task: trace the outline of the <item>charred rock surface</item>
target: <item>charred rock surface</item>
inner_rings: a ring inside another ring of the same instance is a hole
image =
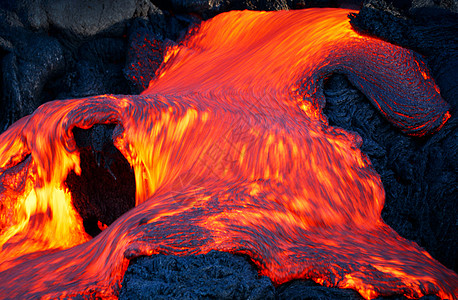
[[[456,118],[452,117],[439,132],[429,138],[422,139],[406,136],[393,129],[392,125],[380,116],[358,90],[350,84],[344,76],[337,75],[330,78],[325,87],[325,92],[327,104],[324,111],[328,118],[330,125],[336,126],[357,132],[363,139],[362,151],[368,155],[377,172],[381,175],[386,194],[385,204],[382,216],[385,221],[402,236],[408,239],[413,240],[426,249],[434,257],[450,268],[457,270],[456,260],[458,245],[458,234],[456,226],[456,218],[457,206],[456,202],[457,188],[452,182],[457,182],[456,176],[458,168],[456,160],[457,152],[457,127]]]
[[[288,300],[292,299],[297,300],[330,300],[334,299],[345,300],[360,300],[364,299],[357,292],[348,289],[330,288],[324,287],[310,280],[294,280],[276,287],[276,299],[281,300]],[[393,295],[395,296],[383,297],[377,297],[376,300],[407,300],[407,297]],[[422,300],[435,300],[440,299],[436,296],[429,295],[419,298]]]
[[[458,37],[456,33],[458,26],[458,5],[446,5],[445,0],[442,6],[420,2],[411,4],[408,0],[404,6],[393,6],[397,2],[387,3],[379,0],[365,1],[359,13],[350,17],[352,26],[361,33],[375,36],[392,43],[415,50],[426,57],[436,82],[441,89],[441,95],[453,106],[455,112],[457,107],[458,83],[455,79],[458,70]]]
[[[87,130],[76,128],[73,130],[76,141],[80,151],[81,169],[81,175],[79,176],[72,171],[67,177],[66,184],[72,193],[72,198],[73,204],[78,213],[81,215],[86,232],[93,236],[98,235],[103,227],[111,224],[124,213],[131,209],[135,206],[135,180],[133,172],[129,164],[119,151],[113,144],[111,136],[115,125],[105,125],[97,124]]]
[[[139,0],[119,0],[113,1],[107,0],[95,1],[76,1],[60,0],[56,1],[46,0],[20,0],[18,1],[4,1],[3,7],[17,12],[21,19],[26,25],[34,30],[49,30],[51,27],[64,32],[71,38],[79,38],[97,35],[100,33],[113,33],[115,27],[120,30],[124,30],[119,25],[132,18],[146,16],[155,8],[151,1]]]
[[[155,72],[159,67],[163,60],[164,52],[168,46],[172,45],[183,37],[186,28],[187,28],[201,21],[198,17],[188,16],[181,16],[171,17],[170,14],[157,10],[146,19],[139,18],[134,20],[129,29],[129,47],[127,53],[127,57],[125,66],[123,70],[124,75],[129,81],[132,93],[139,93],[147,88],[149,83],[155,76]]]
[[[198,15],[204,19],[208,19],[220,13],[231,10],[262,10],[267,11],[287,9],[300,9],[314,7],[341,7],[357,9],[361,5],[361,0],[234,0],[174,0],[170,1],[164,0],[155,0],[154,3],[163,10],[172,11],[180,13],[192,13]]]
[[[2,85],[0,108],[0,130],[3,131],[16,120],[23,116],[30,114],[44,101],[51,100],[44,90],[46,83],[51,80],[62,74],[65,68],[64,50],[58,40],[43,33],[34,33],[25,29],[23,25],[14,13],[0,10],[0,53],[2,76]]]
[[[458,150],[457,141],[458,133],[456,116],[458,93],[458,84],[455,79],[458,72],[458,39],[455,31],[458,26],[457,15],[452,9],[444,6],[424,7],[417,5],[410,5],[400,8],[389,5],[382,1],[367,1],[359,13],[351,18],[352,25],[364,33],[377,36],[388,41],[417,51],[425,56],[435,79],[440,88],[442,97],[451,105],[452,116],[441,131],[431,137],[423,139],[412,138],[400,134],[394,130],[376,114],[370,111],[374,110],[361,102],[328,100],[327,111],[331,124],[358,132],[363,138],[364,142],[362,148],[369,156],[377,171],[381,176],[386,192],[386,203],[382,214],[385,221],[404,237],[413,240],[426,249],[437,259],[450,268],[457,270],[458,242],[457,196],[458,192],[456,187],[458,168],[456,159]],[[340,84],[349,85],[340,78],[329,81],[340,81]]]
[[[275,289],[269,278],[265,276],[259,276],[255,267],[244,257],[238,256],[223,252],[212,251],[206,255],[189,256],[185,257],[162,255],[156,255],[151,257],[141,257],[135,260],[124,276],[123,287],[119,298],[125,300],[132,299],[275,299]]]
[[[31,113],[40,105],[50,100],[74,98],[110,93],[115,94],[129,94],[138,93],[147,83],[162,60],[163,43],[177,39],[182,31],[197,20],[193,17],[177,16],[159,10],[151,1],[100,1],[92,5],[86,1],[75,2],[71,1],[8,1],[0,3],[0,56],[2,75],[0,82],[0,132],[6,131],[7,127],[22,117]],[[138,86],[137,71],[138,67],[137,63],[143,58],[138,50],[141,45],[150,43],[139,40],[145,36],[140,29],[143,25],[148,34],[153,34],[157,42],[151,50],[158,50],[158,57],[153,60],[150,68],[144,64],[145,77],[142,85]]]
[[[324,287],[310,280],[294,280],[276,287],[272,283],[268,277],[258,275],[255,266],[245,257],[223,252],[212,251],[206,255],[187,256],[183,257],[170,255],[156,255],[149,257],[141,257],[132,261],[128,270],[125,274],[120,295],[120,300],[139,299],[260,299],[297,300],[331,300],[335,299],[348,300],[362,300],[363,298],[354,290]],[[377,300],[408,300],[403,296],[391,296],[389,297],[378,297]],[[421,300],[435,300],[440,298],[434,296],[423,296]]]

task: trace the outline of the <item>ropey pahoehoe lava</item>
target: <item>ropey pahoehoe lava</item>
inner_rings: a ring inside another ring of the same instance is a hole
[[[155,78],[141,95],[109,95],[49,102],[15,123],[0,136],[0,298],[50,298],[83,294],[109,298],[118,296],[121,280],[131,258],[159,253],[182,255],[200,254],[215,250],[248,254],[262,273],[278,284],[296,278],[309,278],[326,286],[356,289],[367,300],[382,295],[403,294],[411,298],[433,293],[442,298],[457,298],[458,275],[442,265],[416,244],[401,237],[382,221],[381,213],[384,203],[384,191],[380,178],[360,149],[361,137],[329,125],[321,110],[324,105],[321,82],[332,72],[343,73],[360,89],[390,122],[408,135],[424,135],[439,130],[449,116],[448,107],[420,57],[413,52],[370,37],[358,35],[349,24],[347,15],[354,11],[338,9],[311,9],[307,10],[270,12],[235,11],[219,15],[193,29],[181,44],[170,47]],[[80,174],[79,153],[72,131],[75,127],[86,129],[96,124],[114,124],[113,141],[135,172],[136,205],[93,239],[84,230],[81,218],[72,205],[72,196],[64,181],[71,170]]]

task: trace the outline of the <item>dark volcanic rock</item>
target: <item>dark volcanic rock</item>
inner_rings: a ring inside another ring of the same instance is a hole
[[[129,49],[127,55],[126,63],[123,71],[125,76],[129,81],[131,85],[133,93],[139,93],[148,87],[149,82],[154,78],[156,71],[162,63],[166,48],[175,44],[175,41],[184,37],[187,28],[201,21],[199,18],[190,16],[180,16],[172,17],[167,13],[157,10],[149,16],[148,20],[139,18],[133,21],[129,29]]]
[[[34,29],[38,29],[47,30],[50,26],[62,31],[64,31],[71,36],[82,37],[92,36],[105,31],[110,30],[127,20],[136,17],[147,16],[154,7],[151,1],[145,0],[101,0],[97,1],[83,0],[79,1],[65,0],[19,0],[15,5],[15,9],[27,25]]]
[[[109,225],[126,212],[135,206],[135,181],[134,174],[129,164],[117,148],[113,145],[112,136],[115,125],[107,125],[97,124],[89,129],[85,130],[78,128],[74,128],[73,133],[80,152],[80,159],[81,175],[76,175],[73,171],[68,175],[65,183],[72,194],[72,204],[83,220],[83,224],[87,233],[95,237],[101,230],[101,224]]]
[[[358,9],[362,1],[358,0],[171,0],[157,0],[154,3],[164,10],[172,11],[176,13],[195,13],[204,19],[208,19],[218,14],[231,10],[249,10],[272,11],[277,10],[300,9],[314,7],[341,7]]]
[[[310,280],[294,280],[283,284],[275,288],[268,277],[258,276],[256,270],[249,260],[244,257],[222,252],[213,251],[205,255],[189,256],[182,257],[171,255],[154,255],[150,257],[141,257],[132,261],[125,275],[120,295],[120,300],[137,299],[261,299],[296,300],[363,300],[362,296],[354,290],[324,287]],[[408,300],[405,296],[394,295],[389,297],[378,297],[377,300]],[[437,296],[423,296],[421,300],[438,300]]]
[[[274,299],[274,287],[268,277],[258,275],[255,267],[248,262],[246,258],[222,252],[213,251],[206,255],[188,256],[184,257],[161,255],[157,255],[150,257],[140,257],[130,266],[124,277],[120,299],[241,299]]]
[[[450,268],[457,270],[458,244],[457,200],[458,191],[457,184],[458,164],[456,158],[458,154],[458,134],[457,119],[453,116],[442,129],[431,137],[422,139],[406,136],[394,129],[373,107],[366,98],[341,75],[337,75],[330,78],[325,86],[326,106],[324,111],[328,118],[330,125],[341,127],[358,133],[363,139],[362,151],[367,154],[376,170],[380,175],[385,189],[386,195],[385,205],[382,214],[383,220],[405,238],[416,241],[419,245],[425,248],[431,255]]]
[[[4,55],[1,62],[2,78],[2,101],[0,104],[0,115],[1,119],[0,124],[0,130],[3,131],[16,120],[25,115],[30,114],[41,104],[52,99],[47,98],[43,91],[46,83],[51,79],[62,74],[65,68],[64,50],[58,40],[45,34],[31,32],[25,29],[14,13],[0,10],[0,47],[3,51]]]
[[[277,289],[277,300],[323,300],[327,299],[354,300],[360,300],[364,299],[356,291],[347,289],[331,288],[327,288],[317,284],[310,280],[294,280],[287,283],[280,285]]]
[[[122,70],[125,63],[125,54],[127,51],[127,44],[125,40],[120,38],[107,38],[102,37],[93,39],[86,42],[79,47],[71,73],[73,76],[67,84],[69,92],[59,98],[76,98],[80,97],[104,94],[122,94],[129,90],[129,86],[127,81],[123,75]]]
[[[399,10],[381,0],[368,0],[358,14],[351,16],[351,23],[356,29],[365,34],[374,35],[401,46],[413,49],[425,55],[433,76],[441,90],[441,95],[451,106],[451,117],[442,129],[431,137],[420,139],[403,136],[370,111],[373,109],[358,101],[358,105],[351,101],[343,101],[335,104],[328,102],[327,112],[330,119],[330,123],[347,129],[357,131],[364,139],[362,150],[368,154],[375,168],[381,176],[386,192],[386,202],[382,215],[385,221],[403,237],[415,241],[434,257],[453,270],[458,271],[458,202],[458,191],[457,184],[458,164],[456,159],[458,152],[458,134],[456,113],[458,105],[458,84],[456,77],[458,69],[458,14],[443,7],[418,3]],[[374,147],[385,152],[372,153]]]
[[[439,6],[429,6],[425,3],[416,3],[412,7],[408,6],[399,10],[391,5],[386,4],[383,0],[373,0],[365,2],[359,13],[350,16],[351,23],[356,30],[364,34],[369,34],[398,45],[415,50],[426,57],[433,76],[441,90],[441,94],[452,106],[455,112],[458,103],[458,82],[455,77],[458,72],[458,12],[446,9],[447,5]]]
[[[128,57],[124,71],[125,76],[127,77],[132,84],[134,91],[139,93],[147,88],[150,81],[155,77],[155,73],[162,62],[166,44],[157,36],[146,28],[139,28],[132,34],[130,36]],[[146,52],[144,48],[148,49]]]

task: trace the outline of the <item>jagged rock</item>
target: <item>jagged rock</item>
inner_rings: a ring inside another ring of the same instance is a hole
[[[146,17],[154,8],[153,2],[146,0],[118,0],[114,1],[108,0],[94,1],[84,0],[80,1],[58,0],[37,0],[29,1],[24,0],[16,2],[15,9],[21,15],[22,19],[27,25],[36,30],[46,30],[50,27],[54,27],[71,35],[82,37],[92,36],[104,31],[113,30],[113,27],[129,19],[136,17]]]
[[[458,13],[458,3],[457,1],[449,0],[433,1],[435,0],[413,0],[412,3],[412,7],[415,8],[421,8],[419,7],[431,9],[432,8],[443,8],[453,12]]]
[[[341,75],[336,75],[329,79],[324,90],[326,98],[326,105],[324,112],[327,116],[330,124],[356,132],[363,138],[362,151],[369,156],[370,160],[381,177],[386,193],[385,205],[382,214],[383,220],[405,238],[415,241],[443,264],[452,269],[457,270],[456,260],[458,245],[458,226],[456,214],[458,210],[456,199],[458,188],[452,183],[457,181],[458,165],[456,158],[458,154],[458,133],[457,119],[453,116],[438,133],[427,139],[420,139],[403,135],[378,114],[365,97]]]
[[[274,299],[274,286],[268,277],[258,275],[254,266],[243,257],[223,252],[212,251],[206,255],[188,256],[184,257],[164,255],[155,255],[151,257],[139,257],[129,268],[125,275],[120,296],[121,300],[136,299],[264,299]]]
[[[350,17],[351,23],[356,30],[364,34],[373,35],[392,43],[415,50],[426,57],[433,76],[441,90],[441,94],[452,106],[454,112],[458,104],[458,82],[453,79],[458,72],[458,36],[455,31],[458,26],[458,11],[446,9],[447,5],[436,6],[432,7],[421,5],[429,1],[413,1],[411,7],[407,6],[399,9],[381,0],[366,1],[359,13]]]
[[[413,49],[425,55],[434,78],[440,88],[442,97],[451,105],[451,117],[442,129],[429,139],[413,139],[400,135],[393,131],[389,134],[376,133],[386,127],[371,116],[371,122],[365,121],[366,125],[357,127],[355,120],[351,126],[343,124],[338,118],[334,118],[335,124],[359,132],[365,140],[363,132],[372,131],[369,135],[387,150],[386,162],[368,154],[381,177],[386,191],[386,203],[382,215],[385,221],[402,236],[415,241],[445,265],[457,271],[458,267],[456,259],[458,255],[458,220],[456,216],[458,209],[456,200],[458,193],[456,185],[458,172],[457,155],[458,128],[456,114],[458,106],[458,83],[455,79],[458,72],[458,37],[455,32],[458,25],[458,14],[452,9],[447,11],[445,1],[439,6],[425,8],[427,1],[414,1],[411,6],[400,10],[380,0],[366,1],[359,13],[351,17],[351,22],[356,29],[366,34],[374,35],[401,46]],[[343,114],[346,110],[339,106],[333,109]],[[358,123],[365,119],[358,116]]]
[[[109,125],[97,124],[88,129],[84,130],[79,128],[74,128],[73,133],[80,152],[80,157],[81,175],[76,175],[73,171],[67,176],[66,185],[72,193],[72,201],[73,205],[82,218],[85,229],[90,235],[95,236],[100,233],[101,225],[109,225],[126,212],[135,206],[135,180],[133,172],[128,162],[114,145],[112,138],[114,125]]]
[[[294,280],[287,283],[283,284],[278,287],[276,291],[278,300],[329,300],[333,299],[346,300],[362,300],[363,298],[354,290],[334,288],[329,288],[321,286],[310,280]]]
[[[65,61],[62,46],[58,40],[45,34],[38,33],[34,33],[25,29],[14,13],[0,10],[0,46],[6,54],[2,58],[1,69],[3,74],[2,83],[2,102],[0,105],[1,113],[0,130],[4,130],[16,120],[25,115],[32,113],[42,102],[52,100],[43,95],[43,90],[47,82],[51,79],[62,74],[65,68]]]
[[[125,69],[124,70],[124,74],[132,84],[135,92],[139,93],[147,88],[150,81],[155,77],[155,73],[163,61],[163,57],[166,46],[162,39],[156,36],[152,32],[145,28],[140,28],[130,35],[130,45]],[[147,49],[145,53],[145,48]]]

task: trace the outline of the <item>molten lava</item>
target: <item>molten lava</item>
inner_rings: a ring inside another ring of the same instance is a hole
[[[249,255],[262,273],[278,284],[296,278],[309,278],[326,286],[355,289],[367,299],[399,293],[412,298],[434,293],[442,298],[457,298],[458,276],[435,260],[415,243],[405,240],[382,221],[381,213],[384,203],[384,191],[379,177],[359,149],[361,138],[342,129],[329,127],[321,110],[324,105],[321,82],[332,72],[344,73],[373,103],[388,120],[408,134],[421,135],[437,130],[449,117],[448,108],[420,58],[412,52],[376,39],[359,35],[352,30],[347,19],[348,10],[312,9],[300,11],[261,12],[232,12],[219,15],[192,31],[183,43],[168,49],[164,62],[146,91],[134,96],[108,95],[47,103],[14,124],[0,136],[0,283],[0,298],[50,298],[82,294],[115,298],[129,260],[138,256],[159,253],[185,255],[206,253],[213,249]],[[116,124],[112,139],[135,172],[137,206],[116,221],[92,239],[85,233],[81,219],[72,205],[72,194],[64,184],[69,171],[80,174],[79,151],[71,131],[76,127],[87,129],[95,124]]]

